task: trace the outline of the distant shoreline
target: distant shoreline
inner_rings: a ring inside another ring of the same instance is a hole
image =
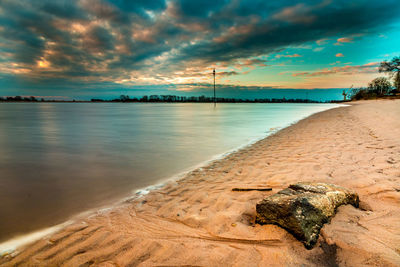
[[[0,103],[172,103],[176,104],[183,103],[204,104],[208,103],[211,104],[214,102],[192,102],[188,101],[184,102],[165,102],[167,101],[151,102],[152,101],[144,102],[139,101],[133,102],[127,102],[105,101],[66,101],[50,100],[48,101],[0,101]],[[215,102],[218,104],[223,103],[223,104],[227,103],[238,104],[245,104],[247,103],[252,104],[281,103],[293,103],[312,104],[326,104],[339,103],[343,103],[352,102],[350,101],[343,101],[321,102],[287,102],[289,101],[283,102],[259,102],[250,101],[246,102]]]
[[[10,100],[0,99],[0,103],[211,103],[211,104],[215,102],[211,101],[156,101],[139,101],[141,100],[133,101],[127,101],[105,100],[42,100],[34,100],[36,101],[28,100]],[[236,99],[236,101],[231,101],[217,100],[216,103],[235,103],[233,104],[250,103],[256,104],[265,103],[291,103],[314,104],[335,104],[352,103],[356,102],[360,100],[336,100],[322,101],[318,101],[303,99],[266,99],[246,100]],[[400,99],[400,96],[388,96],[384,97],[375,99],[362,100],[361,101],[375,100],[385,99],[389,100]]]
[[[40,102],[63,103],[337,103],[348,102],[346,101],[331,100],[319,101],[305,98],[266,98],[244,99],[239,98],[213,97],[208,97],[203,95],[199,96],[189,96],[167,95],[145,95],[139,98],[137,97],[131,97],[127,95],[121,95],[120,97],[110,100],[98,98],[93,98],[90,100],[68,100],[46,99],[42,97],[28,96],[0,96],[0,102]]]
[[[345,103],[359,101],[357,100],[328,100],[322,101],[300,98],[269,98],[251,99],[229,98],[217,97],[215,100],[213,97],[199,96],[190,96],[162,95],[156,95],[144,96],[139,98],[135,97],[130,97],[127,95],[122,95],[118,98],[112,99],[110,100],[97,98],[93,98],[90,100],[66,100],[48,99],[31,96],[0,96],[0,103],[73,103],[307,103]],[[390,96],[382,96],[377,98],[363,99],[366,100],[391,99],[399,99],[400,95],[394,95]]]

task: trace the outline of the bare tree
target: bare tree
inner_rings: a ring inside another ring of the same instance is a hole
[[[380,72],[388,73],[392,79],[393,77],[394,79],[394,84],[397,90],[397,92],[400,92],[400,57],[395,57],[390,61],[385,61],[381,62],[379,69],[379,73]]]
[[[375,95],[382,96],[388,93],[391,89],[391,84],[389,80],[385,77],[378,77],[371,81],[368,86],[368,90],[373,92],[377,94]]]

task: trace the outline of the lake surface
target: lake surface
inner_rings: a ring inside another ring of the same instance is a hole
[[[313,113],[339,106],[334,104],[218,104],[215,109],[212,104],[175,103],[171,104],[129,103],[1,103],[0,111],[0,241],[19,235],[63,222],[75,214],[111,203],[133,194],[138,189],[152,185],[218,155],[268,135],[271,128],[284,127]]]

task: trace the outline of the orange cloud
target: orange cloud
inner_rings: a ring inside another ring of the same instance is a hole
[[[328,40],[327,38],[323,38],[323,39],[318,40],[315,42],[319,45],[322,45],[326,43]]]
[[[339,57],[344,57],[344,55],[342,53],[338,53],[334,56]]]
[[[46,68],[50,66],[50,62],[45,59],[42,59],[37,61],[37,66],[40,68]]]
[[[268,66],[265,62],[264,60],[258,59],[247,59],[243,61],[241,61],[235,64],[235,68],[242,69],[244,67],[252,68],[253,69],[257,66],[264,67]]]
[[[136,40],[142,41],[148,43],[154,43],[155,41],[153,37],[154,34],[151,29],[143,29],[134,32],[132,37]]]
[[[354,39],[349,37],[345,37],[337,39],[337,42],[333,45],[343,45],[343,43],[352,43]]]
[[[337,39],[338,42],[345,43],[351,43],[353,40],[353,38],[345,37],[347,38],[341,38]]]
[[[289,55],[277,55],[274,57],[279,58],[283,57],[287,58],[291,58],[302,57],[302,55],[300,55],[296,53],[297,54]]]
[[[300,72],[292,73],[292,76],[296,77],[299,76],[315,77],[316,76],[324,76],[334,74],[351,75],[363,73],[376,73],[378,72],[379,62],[372,62],[367,64],[361,65],[349,66],[349,65],[342,67],[334,67],[330,69],[327,68],[313,72]]]

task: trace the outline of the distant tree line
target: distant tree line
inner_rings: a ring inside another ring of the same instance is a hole
[[[33,96],[27,97],[17,96],[11,97],[13,96],[8,96],[6,97],[0,97],[0,101],[20,102],[37,102],[39,101],[43,102],[46,101],[42,98],[39,100]]]
[[[165,95],[156,95],[144,96],[139,98],[135,97],[130,97],[127,95],[121,95],[120,97],[112,100],[107,100],[96,98],[91,99],[90,102],[147,102],[156,103],[154,102],[180,103],[214,103],[214,97],[200,96],[187,96]],[[273,98],[251,99],[227,98],[218,97],[215,102],[222,103],[324,103],[321,101],[317,101],[309,99],[300,99]],[[38,99],[33,96],[28,97],[16,96],[8,96],[6,97],[0,97],[0,102],[87,102],[89,101],[50,100],[42,98]],[[325,101],[328,102],[334,102],[332,101]]]
[[[120,97],[115,99],[109,100],[98,99],[98,98],[91,99],[91,102],[154,102],[169,102],[174,103],[178,102],[189,103],[210,103],[214,102],[214,98],[205,96],[187,96],[165,95],[156,95],[144,96],[140,98],[132,97],[132,98],[127,95],[121,95]],[[298,99],[274,98],[252,99],[226,98],[218,97],[215,102],[222,103],[321,103],[318,101],[307,99]]]
[[[149,102],[153,103],[157,102],[178,103],[214,103],[214,97],[200,96],[187,96],[165,95],[156,95],[144,96],[139,98],[135,97],[130,97],[127,95],[121,95],[120,97],[112,100],[107,100],[96,98],[91,99],[90,102],[134,102]],[[249,99],[227,98],[218,97],[215,102],[222,103],[322,103],[322,101],[318,101],[307,99],[299,99],[273,98],[253,99]],[[0,102],[88,102],[90,101],[60,100],[50,100],[42,98],[38,99],[33,96],[28,97],[16,96],[9,96],[5,97],[0,97]],[[325,101],[328,102],[334,102],[332,101]]]

